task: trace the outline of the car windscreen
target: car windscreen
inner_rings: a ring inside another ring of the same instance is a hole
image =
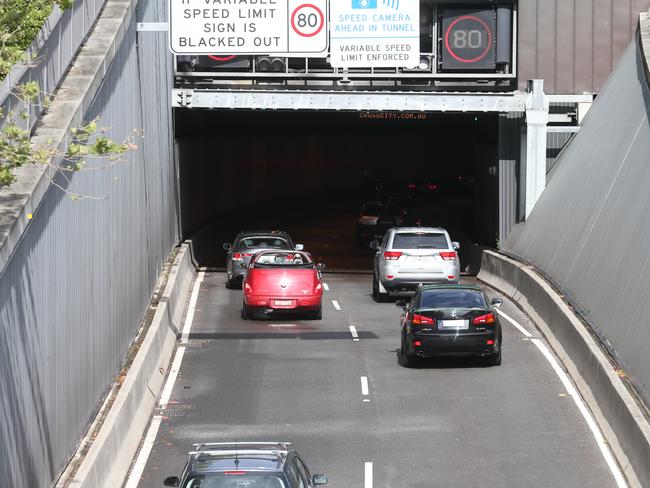
[[[446,236],[444,233],[425,232],[399,232],[394,235],[392,246],[393,249],[448,249],[448,244]]]
[[[238,246],[239,249],[263,248],[284,249],[290,249],[289,243],[285,239],[275,236],[255,236],[253,237],[246,237],[241,239]]]
[[[274,268],[278,267],[293,268],[309,268],[313,267],[313,262],[307,253],[297,252],[286,252],[279,251],[275,252],[263,252],[257,256],[254,262],[254,268]]]
[[[484,296],[480,291],[468,290],[460,290],[444,289],[442,290],[426,290],[422,291],[418,304],[419,308],[429,308],[433,309],[444,308],[487,308]]]
[[[187,480],[183,488],[284,488],[288,488],[283,475],[276,473],[249,473],[242,471],[236,471],[229,473],[217,473],[194,476]]]

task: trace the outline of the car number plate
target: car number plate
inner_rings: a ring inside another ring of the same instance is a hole
[[[469,329],[469,320],[440,320],[440,326],[445,329]]]
[[[290,300],[275,300],[274,302],[276,306],[290,306],[292,303],[292,301]]]

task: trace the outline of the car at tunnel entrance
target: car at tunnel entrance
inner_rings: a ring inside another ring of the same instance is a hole
[[[267,316],[273,313],[303,313],[313,319],[320,320],[322,316],[322,307],[323,285],[321,278],[321,271],[325,266],[321,263],[316,264],[308,253],[295,251],[263,251],[253,257],[249,265],[243,265],[247,271],[243,284],[243,295],[242,318],[247,319],[263,315]]]

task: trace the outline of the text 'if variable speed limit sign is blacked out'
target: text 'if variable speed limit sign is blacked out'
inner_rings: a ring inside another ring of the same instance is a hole
[[[169,29],[170,49],[176,54],[194,55],[203,54],[267,54],[309,56],[313,57],[326,56],[328,47],[328,15],[327,0],[170,0],[170,25]]]

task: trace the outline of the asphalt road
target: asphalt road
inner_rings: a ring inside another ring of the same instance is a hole
[[[364,463],[372,463],[374,486],[409,488],[494,486],[503,487],[611,487],[616,485],[592,434],[564,386],[540,351],[518,330],[502,318],[504,341],[502,366],[489,368],[472,359],[427,360],[419,369],[407,370],[398,364],[400,310],[391,303],[375,304],[370,297],[371,275],[327,274],[323,321],[291,320],[241,321],[241,290],[226,290],[224,273],[207,273],[201,286],[189,340],[168,408],[161,412],[163,419],[138,487],[160,487],[165,476],[180,474],[192,443],[211,441],[291,441],[314,472],[327,474],[331,488],[364,488]],[[538,337],[534,325],[507,299],[501,309]],[[368,395],[362,395],[362,376],[368,379]],[[354,342],[349,325],[357,328],[359,340]],[[335,310],[331,300],[336,300],[342,310]]]

